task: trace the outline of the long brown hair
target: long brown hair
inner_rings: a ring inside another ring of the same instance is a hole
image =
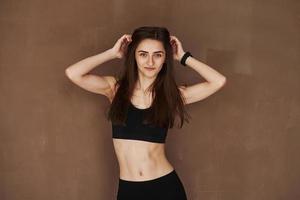
[[[180,120],[180,129],[183,125],[184,120],[188,122],[190,121],[184,116],[190,117],[184,108],[184,99],[174,79],[173,64],[173,50],[170,41],[170,35],[168,30],[164,27],[143,26],[135,29],[131,37],[132,41],[130,42],[124,55],[126,59],[124,63],[125,67],[122,72],[117,78],[116,86],[119,86],[109,109],[107,119],[112,121],[113,124],[121,124],[125,125],[126,113],[130,104],[130,100],[133,94],[134,88],[138,78],[137,64],[135,58],[135,50],[140,42],[145,39],[154,39],[162,42],[166,52],[166,57],[163,65],[155,80],[148,89],[151,91],[153,101],[150,109],[146,109],[146,117],[144,122],[149,122],[156,126],[172,128],[175,120],[175,116],[179,114]]]

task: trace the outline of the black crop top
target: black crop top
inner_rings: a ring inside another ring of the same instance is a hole
[[[112,124],[112,136],[113,138],[117,138],[135,140],[140,140],[158,143],[165,143],[166,138],[167,136],[168,128],[157,127],[152,125],[153,126],[146,124],[142,124],[143,117],[145,112],[151,108],[151,107],[143,109],[142,109],[135,107],[130,101],[130,105],[127,114],[126,124],[125,126]]]

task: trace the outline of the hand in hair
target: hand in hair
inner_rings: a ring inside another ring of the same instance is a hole
[[[127,34],[124,34],[123,36],[119,38],[115,44],[111,49],[112,53],[118,58],[122,58],[124,55],[127,49],[128,45],[132,40],[131,39],[131,35]]]
[[[181,43],[178,38],[174,36],[170,36],[171,40],[170,38],[170,42],[173,50],[173,58],[178,61],[180,61],[185,52],[184,51]]]

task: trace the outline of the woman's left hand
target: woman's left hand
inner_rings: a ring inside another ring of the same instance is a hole
[[[177,37],[173,36],[170,36],[171,40],[170,38],[170,42],[173,50],[173,58],[178,61],[180,61],[185,52],[184,51],[182,47],[182,45],[180,41],[179,41]]]

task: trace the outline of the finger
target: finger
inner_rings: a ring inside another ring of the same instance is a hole
[[[132,40],[128,35],[126,38],[128,42],[131,42]]]
[[[123,41],[124,37],[124,35],[117,40],[119,42]]]
[[[132,41],[132,36],[130,34],[129,37],[130,41]]]
[[[126,35],[122,40],[123,43],[127,43],[131,41],[127,38],[127,37]]]
[[[128,34],[125,34],[119,39],[123,40],[127,38],[128,36]]]
[[[170,36],[170,41],[173,41],[174,40],[174,36]]]
[[[170,41],[171,44],[177,44],[175,45],[180,44],[180,42],[176,37],[172,37],[172,39]]]
[[[180,42],[177,37],[174,36],[174,40],[177,42]]]
[[[124,40],[127,42],[130,42],[131,40],[131,39],[130,35],[126,35]]]
[[[172,36],[173,39],[177,41],[179,41],[179,40],[176,36]]]

